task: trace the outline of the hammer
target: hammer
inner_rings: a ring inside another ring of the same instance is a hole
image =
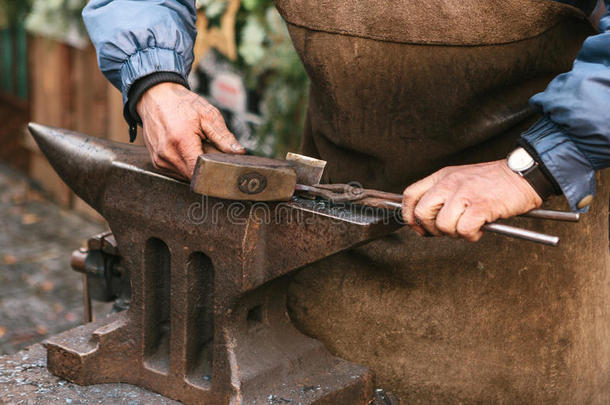
[[[254,201],[289,201],[296,192],[313,197],[317,197],[336,203],[351,203],[385,209],[396,210],[401,209],[402,195],[355,187],[345,184],[319,184],[326,165],[325,161],[289,152],[285,160],[281,160],[252,156],[217,154],[209,154],[199,156],[191,183],[191,190],[196,193],[223,199]],[[484,224],[483,229],[500,234],[552,246],[558,246],[559,237],[497,223]],[[528,217],[569,222],[579,222],[579,214],[548,210],[536,209],[523,215]]]

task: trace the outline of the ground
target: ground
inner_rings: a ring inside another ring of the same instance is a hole
[[[34,189],[26,177],[4,166],[0,166],[0,355],[13,353],[25,347],[42,340],[45,336],[63,331],[78,325],[83,321],[82,287],[80,275],[72,270],[69,266],[71,251],[79,247],[90,236],[104,230],[104,225],[87,220],[61,208],[45,199],[42,194]],[[95,309],[101,310],[98,304]]]

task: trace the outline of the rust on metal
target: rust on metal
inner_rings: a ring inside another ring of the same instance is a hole
[[[271,398],[280,398],[295,404],[368,404],[374,397],[373,376],[367,368],[335,357],[319,342],[302,334],[293,327],[286,310],[287,274],[312,262],[390,233],[400,227],[392,213],[360,207],[338,208],[322,202],[298,198],[282,203],[235,202],[203,197],[192,192],[187,184],[160,173],[153,168],[144,147],[109,142],[72,132],[31,124],[30,129],[42,151],[65,182],[108,221],[116,243],[111,243],[111,234],[91,242],[88,248],[109,255],[120,252],[120,279],[129,280],[131,304],[128,311],[120,312],[61,334],[46,341],[49,371],[81,385],[111,382],[136,384],[187,404],[232,405],[268,404]]]

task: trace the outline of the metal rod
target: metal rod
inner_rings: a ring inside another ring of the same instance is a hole
[[[576,213],[560,211],[541,209],[534,209],[520,216],[524,216],[534,218],[568,222],[579,222],[580,218],[580,214]],[[368,190],[373,193],[372,197],[384,198],[388,199],[387,204],[384,200],[383,205],[387,205],[388,208],[401,208],[402,196],[401,194],[397,194],[382,192],[374,190]]]
[[[402,204],[397,202],[389,201],[384,201],[383,203],[387,208],[392,209],[400,209],[402,208]]]
[[[490,223],[483,226],[485,230],[507,236],[526,240],[551,246],[558,246],[559,242],[559,237],[536,232],[502,224]]]
[[[82,275],[83,284],[83,288],[84,320],[84,324],[92,322],[92,306],[87,279],[87,274],[85,271]]]
[[[550,210],[536,209],[522,215],[527,217],[552,220],[558,221],[571,222],[579,222],[581,214],[577,213]]]
[[[551,246],[558,246],[559,242],[559,238],[558,237],[511,226],[493,223],[483,225],[484,230],[500,234],[511,237],[525,240]],[[553,216],[553,218],[545,217],[545,219],[551,219],[573,221],[573,219],[557,219],[554,215],[555,213],[564,214],[572,214],[562,212],[550,211],[550,214],[545,212],[539,213],[534,212],[534,215],[546,215]],[[398,209],[401,208],[401,204],[389,201],[384,201],[384,205],[390,208]],[[572,218],[570,215],[570,217],[566,216],[566,218]],[[543,217],[535,217],[539,219]]]

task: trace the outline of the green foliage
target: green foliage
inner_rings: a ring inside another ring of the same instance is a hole
[[[0,28],[4,28],[14,26],[16,25],[24,19],[30,8],[32,0],[0,0]]]
[[[245,75],[247,88],[262,90],[262,102],[263,124],[257,128],[257,137],[260,145],[271,143],[277,156],[283,156],[286,151],[298,149],[304,123],[309,83],[308,78],[301,62],[294,49],[284,22],[275,8],[271,0],[244,0],[238,16],[237,36],[239,57],[236,64]]]
[[[66,42],[74,46],[82,47],[87,44],[86,30],[82,21],[81,14],[82,10],[86,4],[88,0],[32,0],[31,10],[26,20],[26,28],[31,32],[44,36],[49,37]]]

